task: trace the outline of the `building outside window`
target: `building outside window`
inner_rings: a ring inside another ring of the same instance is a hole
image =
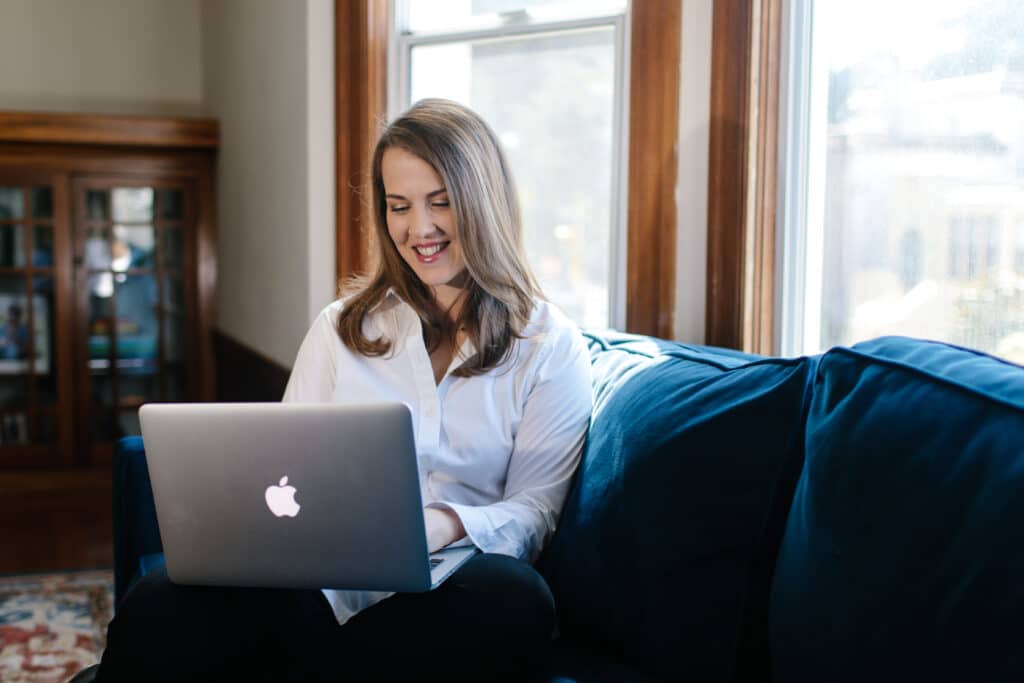
[[[1024,363],[1024,119],[1024,16],[1017,0],[863,0],[793,0],[784,26],[785,61],[782,132],[785,166],[781,191],[784,241],[781,347],[784,354],[809,353],[885,334],[929,337],[980,349]]]

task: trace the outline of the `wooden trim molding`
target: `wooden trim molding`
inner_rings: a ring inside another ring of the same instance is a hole
[[[756,77],[752,84],[752,99],[756,106],[751,123],[755,133],[751,141],[753,165],[751,184],[751,213],[749,261],[750,265],[744,316],[744,348],[750,352],[768,355],[779,353],[775,339],[777,217],[779,113],[780,52],[782,0],[759,0],[755,5],[757,16],[753,43],[756,48],[752,72]]]
[[[709,144],[707,298],[706,303],[706,344],[730,348],[743,348],[743,297],[747,184],[750,62],[751,7],[749,2],[722,2],[714,4],[712,27],[711,86]]]
[[[339,281],[362,270],[367,264],[370,218],[367,175],[373,149],[386,113],[387,73],[388,0],[335,0],[335,56],[336,220],[336,276]]]
[[[781,0],[752,0],[748,2],[715,2],[713,16],[708,203],[708,235],[706,339],[707,344],[761,353],[772,353],[775,269],[776,175],[781,19]]]
[[[681,21],[682,5],[676,0],[647,0],[632,3],[630,49],[630,90],[627,288],[627,331],[669,338],[673,335],[677,209],[675,201],[677,172],[677,147],[679,112],[679,78]]]
[[[215,398],[209,399],[224,402],[276,402],[281,400],[288,382],[290,370],[215,327],[210,334],[211,342],[216,360],[217,378],[217,393]]]
[[[59,113],[19,112],[0,112],[0,142],[105,145],[117,146],[215,149],[219,146],[219,124],[215,119]]]

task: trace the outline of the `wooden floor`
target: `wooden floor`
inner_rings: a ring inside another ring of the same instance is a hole
[[[111,467],[107,465],[94,469],[77,469],[0,472],[0,574],[108,567],[112,567],[111,492]]]

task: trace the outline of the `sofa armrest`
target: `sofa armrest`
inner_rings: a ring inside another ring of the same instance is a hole
[[[157,561],[154,556],[162,553],[162,545],[159,533],[149,474],[142,439],[136,436],[121,438],[116,447],[113,462],[113,533],[115,600],[115,608],[136,578],[145,572],[145,566],[151,566]]]

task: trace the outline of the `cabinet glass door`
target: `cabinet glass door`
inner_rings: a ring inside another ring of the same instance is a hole
[[[56,354],[57,310],[55,298],[55,232],[54,187],[52,182],[8,182],[0,175],[0,462],[16,460],[37,464],[58,459],[62,423],[58,409],[58,364]]]
[[[85,287],[79,298],[84,326],[85,350],[78,356],[88,369],[80,393],[86,407],[80,423],[94,450],[104,450],[119,437],[139,434],[138,408],[148,402],[185,400],[187,343],[185,307],[182,289],[187,258],[187,188],[183,186],[80,179],[75,189],[78,212],[76,255],[79,272],[75,280]]]

